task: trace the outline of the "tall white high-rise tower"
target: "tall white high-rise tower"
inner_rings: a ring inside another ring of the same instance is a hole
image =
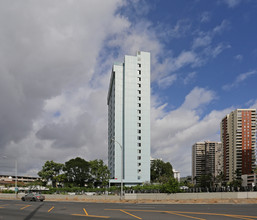
[[[123,172],[123,183],[126,185],[133,185],[140,184],[144,182],[150,182],[150,53],[146,52],[138,51],[136,56],[130,56],[126,55],[123,63],[113,65],[109,87],[107,100],[108,108],[108,164],[111,174],[111,183],[113,184],[121,182],[121,176]]]

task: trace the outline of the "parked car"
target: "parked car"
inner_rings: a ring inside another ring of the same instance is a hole
[[[45,196],[44,196],[39,193],[27,193],[29,194],[24,194],[26,195],[22,197],[21,200],[24,201],[41,201],[41,202],[45,200]]]

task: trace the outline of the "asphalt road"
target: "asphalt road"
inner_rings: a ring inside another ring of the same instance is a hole
[[[141,219],[148,220],[168,220],[202,219],[242,219],[246,220],[257,219],[257,204],[240,204],[236,205],[222,204],[206,204],[202,205],[196,204],[148,204],[106,203],[94,203],[72,202],[53,202],[49,201],[41,202],[25,202],[14,200],[0,200],[0,220],[65,220],[70,219],[74,220],[81,219],[108,219],[131,220]]]

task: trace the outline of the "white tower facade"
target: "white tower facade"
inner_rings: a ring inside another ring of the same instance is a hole
[[[113,65],[109,87],[107,100],[108,108],[108,164],[111,174],[111,183],[121,183],[121,175],[123,175],[123,183],[126,185],[133,185],[140,184],[144,182],[150,182],[150,53],[146,52],[138,51],[136,56],[130,56],[126,55],[123,63]]]

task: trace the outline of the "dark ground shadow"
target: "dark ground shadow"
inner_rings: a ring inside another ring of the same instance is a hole
[[[26,220],[30,220],[35,214],[44,204],[43,203],[41,204],[33,211],[25,218],[23,219]]]

